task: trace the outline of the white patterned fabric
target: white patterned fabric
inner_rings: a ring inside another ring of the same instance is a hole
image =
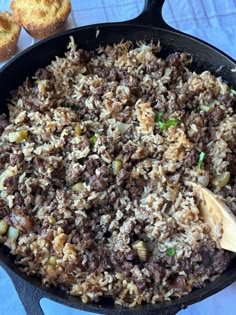
[[[236,0],[166,0],[163,9],[163,15],[166,22],[173,27],[177,29],[202,39],[217,47],[235,59],[236,57]],[[128,20],[133,18],[140,14],[144,5],[144,0],[72,0],[72,5],[73,11],[68,24],[68,28],[92,24],[107,22],[115,22]],[[229,287],[199,303],[193,305],[186,309],[179,312],[178,315],[236,315],[234,299],[236,295],[236,282]],[[8,276],[4,270],[0,267],[0,315],[26,315],[22,305]],[[90,313],[78,311],[53,302],[45,299],[40,302],[46,315],[85,315]],[[20,51],[33,44],[33,41],[24,30],[21,34],[19,49]],[[0,0],[0,11],[9,10],[10,0]]]

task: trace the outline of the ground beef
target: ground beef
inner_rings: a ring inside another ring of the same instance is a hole
[[[222,250],[218,250],[216,254],[214,256],[212,260],[213,260],[213,267],[215,272],[217,273],[221,273],[226,269],[229,264],[230,261],[232,257],[232,253]]]
[[[131,169],[131,164],[129,164],[134,162],[132,161],[131,163],[130,159],[131,161],[131,156],[133,155],[137,148],[129,141],[125,143],[121,149],[124,153],[125,157],[125,163],[128,167],[129,165]]]
[[[226,94],[222,95],[220,94],[218,98],[219,102],[224,104],[225,106],[229,108],[230,107],[232,107],[234,109],[236,108],[235,103],[236,103],[230,95]]]
[[[17,175],[9,177],[8,177],[4,179],[3,184],[3,185],[6,189],[9,194],[13,194],[17,189],[18,188],[18,184],[19,176]]]
[[[65,180],[67,185],[71,186],[79,181],[80,177],[83,173],[82,169],[79,163],[75,163],[75,164],[72,163],[67,167]]]
[[[17,154],[11,153],[10,156],[10,164],[13,166],[17,165],[20,166],[23,162],[24,164],[24,156],[22,152],[20,152]]]
[[[144,188],[147,184],[147,181],[145,179],[141,178],[138,178],[134,180],[133,181],[128,183],[126,187],[130,194],[132,199],[140,198],[143,192]]]
[[[94,190],[97,191],[104,191],[107,187],[109,185],[110,173],[109,169],[104,165],[98,169],[98,175],[94,175],[90,177],[89,182],[89,183]]]
[[[20,207],[24,206],[24,200],[20,193],[17,191],[14,196],[14,204],[16,207]],[[25,197],[28,198],[28,197],[29,196]]]
[[[153,280],[155,285],[159,285],[163,279],[165,275],[166,272],[164,267],[153,263],[149,263],[144,266],[149,270],[149,271]]]
[[[53,74],[49,71],[43,68],[41,68],[37,70],[35,74],[36,77],[41,80],[47,80],[51,79],[52,75]]]
[[[120,82],[123,78],[127,77],[127,71],[123,69],[121,69],[117,67],[116,70],[116,71],[118,75],[118,80],[120,80]]]
[[[33,195],[29,195],[25,197],[24,200],[24,204],[27,208],[28,207],[31,205],[32,206],[34,204],[35,198]]]
[[[229,163],[228,166],[228,170],[229,170],[231,174],[235,176],[236,174],[236,156],[233,154],[228,154],[227,157],[227,162]]]
[[[96,67],[93,69],[93,73],[98,75],[99,77],[104,78],[108,77],[110,73],[110,69],[105,67],[98,67],[100,66]]]
[[[122,186],[125,185],[125,184],[127,181],[130,175],[130,174],[127,170],[123,169],[121,169],[117,175],[116,178],[116,182],[118,186]]]
[[[182,63],[180,59],[180,57],[178,53],[174,53],[169,55],[168,55],[166,59],[166,62],[171,66],[177,66],[182,65]]]
[[[70,103],[76,106],[78,116],[80,120],[91,120],[91,119],[95,121],[98,120],[98,117],[100,113],[100,110],[95,108],[91,113],[91,110],[86,106],[85,101],[86,103],[86,96],[84,96],[80,98],[79,101],[74,101],[74,100],[70,98]]]
[[[32,180],[26,183],[18,185],[18,189],[22,196],[26,197],[29,194],[34,194],[38,193],[40,194],[43,190],[38,179],[34,178],[32,178]],[[45,189],[47,189],[46,187]]]
[[[88,51],[83,49],[79,49],[78,51],[79,63],[86,63],[90,60],[91,56],[91,55]]]
[[[1,219],[8,215],[9,213],[9,209],[6,203],[3,199],[0,199],[0,219]]]
[[[120,85],[126,86],[130,87],[132,92],[136,91],[136,90],[138,86],[139,82],[138,78],[133,76],[129,74],[126,75],[128,76],[124,76],[120,82]]]
[[[83,49],[79,49],[77,53],[78,54],[68,53],[67,54],[68,58],[74,66],[75,65],[86,64],[90,59],[91,58],[91,54],[87,51]]]
[[[0,169],[4,169],[5,165],[8,163],[9,163],[10,156],[12,149],[10,145],[8,144],[0,144]]]
[[[164,113],[166,112],[168,108],[167,101],[164,99],[161,100],[157,99],[156,100],[154,107],[156,110],[161,112]],[[147,98],[146,96],[145,98]]]
[[[117,81],[118,79],[118,75],[116,70],[115,67],[112,67],[110,70],[109,74],[107,78],[108,81]]]
[[[224,111],[218,106],[216,106],[214,110],[211,114],[211,116],[212,122],[214,126],[219,124],[223,119],[225,115]]]
[[[163,75],[164,67],[161,65],[157,63],[150,63],[146,64],[146,65],[145,69],[147,73],[154,73],[154,77],[157,78],[162,76]]]
[[[194,264],[196,264],[192,262],[191,259],[183,259],[178,262],[179,267],[179,271],[184,271],[188,274],[193,272]]]
[[[119,270],[120,271],[122,267],[123,270],[123,265],[126,261],[126,257],[125,252],[119,251],[115,251],[117,252],[112,251],[111,254],[110,258],[111,264],[115,270]]]
[[[236,194],[236,184],[234,184],[232,188],[232,196],[235,196]]]
[[[33,231],[34,227],[34,224],[30,216],[29,215],[25,215],[23,210],[21,209],[17,209],[17,210],[12,212],[11,216],[11,220],[16,227],[21,231],[25,231],[29,232]]]
[[[223,250],[202,248],[199,252],[201,256],[201,261],[198,268],[195,268],[195,273],[197,274],[201,273],[206,275],[209,276],[213,275],[217,273],[221,273],[224,271],[226,267],[229,263],[232,257],[232,253]]]
[[[197,165],[197,164],[199,157],[199,153],[195,150],[194,150],[190,152],[189,153],[185,160],[184,161],[184,166],[187,167],[191,167]]]
[[[36,168],[41,169],[44,167],[44,162],[43,158],[42,158],[38,156],[36,156],[33,160],[33,162]]]
[[[57,161],[53,163],[53,168],[55,169],[51,171],[46,177],[46,178],[50,178],[53,184],[60,183],[60,188],[63,184],[64,186],[65,171],[65,167],[62,161]]]
[[[175,292],[178,291],[184,291],[187,286],[186,280],[186,276],[177,276],[174,280],[173,282],[172,280],[171,286],[174,288]]]
[[[217,248],[197,210],[199,206],[192,189],[184,184],[189,180],[202,184],[222,196],[229,206],[235,209],[236,186],[234,161],[235,151],[234,131],[236,122],[232,107],[235,103],[228,86],[207,71],[199,74],[190,70],[191,55],[174,53],[163,59],[160,54],[160,44],[122,42],[113,46],[102,47],[96,52],[88,52],[82,49],[77,50],[72,40],[69,51],[44,69],[39,69],[33,77],[28,79],[11,95],[8,121],[0,116],[0,191],[0,219],[18,230],[19,234],[13,244],[6,231],[0,240],[8,247],[26,273],[42,277],[43,284],[63,287],[71,294],[80,296],[83,302],[90,303],[105,297],[113,297],[115,303],[132,306],[184,296],[194,288],[202,287],[206,281],[212,281],[227,268],[231,258],[230,253]],[[225,171],[230,171],[230,179],[227,186],[220,189],[211,185],[213,177]],[[203,107],[218,99],[226,107],[215,105],[212,113]],[[205,152],[204,163],[199,167],[198,161],[200,152]],[[21,128],[29,131],[24,139],[18,138]]]
[[[99,168],[100,164],[98,159],[92,158],[90,159],[88,159],[85,163],[86,169],[91,176],[95,174],[96,169]]]
[[[2,134],[2,133],[7,125],[8,125],[8,120],[6,119],[6,115],[5,114],[1,114],[0,117],[0,134]]]

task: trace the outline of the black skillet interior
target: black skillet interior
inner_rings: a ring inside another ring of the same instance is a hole
[[[9,63],[0,70],[0,112],[6,112],[6,100],[9,96],[9,92],[23,82],[24,79],[33,75],[38,68],[43,67],[50,63],[57,56],[62,56],[66,50],[69,40],[69,36],[73,36],[78,47],[90,50],[93,50],[102,45],[120,42],[122,39],[126,40],[130,40],[134,42],[142,40],[158,42],[156,41],[160,40],[162,48],[161,55],[164,57],[173,52],[189,52],[193,57],[192,69],[198,72],[209,70],[218,76],[222,76],[231,86],[236,87],[236,73],[231,71],[236,65],[234,60],[215,48],[203,42],[175,30],[168,26],[162,19],[161,12],[164,0],[146,0],[145,8],[141,15],[136,19],[124,23],[104,24],[74,29],[42,41],[13,58]],[[170,302],[156,305],[143,305],[130,310],[123,307],[115,306],[109,300],[103,301],[100,305],[92,304],[86,305],[80,302],[79,298],[69,296],[60,290],[51,288],[47,289],[41,285],[40,280],[34,277],[28,277],[22,274],[14,264],[11,256],[7,252],[1,245],[0,250],[0,263],[10,275],[28,314],[32,314],[36,315],[43,314],[39,304],[39,300],[44,297],[75,308],[95,313],[112,314],[175,314],[178,310],[203,299],[222,289],[231,283],[236,279],[236,265],[234,259],[226,272],[215,281],[208,284],[205,288],[196,290],[184,298],[174,300]]]

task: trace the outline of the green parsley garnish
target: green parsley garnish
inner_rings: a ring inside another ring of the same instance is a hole
[[[179,120],[175,118],[171,119],[170,119],[165,122],[166,123],[160,122],[159,121],[159,126],[161,130],[166,130],[170,127],[173,126],[177,126],[175,125],[179,124]]]
[[[174,118],[170,119],[165,122],[163,122],[161,121],[162,113],[159,112],[156,117],[156,122],[158,123],[160,130],[166,130],[170,127],[172,126],[176,126],[180,121],[178,119]]]
[[[90,139],[90,143],[93,145],[95,145],[95,143],[97,139],[96,135],[93,135]]]
[[[156,118],[156,122],[158,122],[159,123],[161,119],[161,116],[164,114],[160,112],[158,112]]]
[[[175,255],[176,251],[174,248],[168,248],[166,252],[167,255],[171,257]]]
[[[202,164],[205,157],[205,152],[201,152],[199,156],[199,161],[198,159],[197,165],[198,169],[201,169],[202,168]]]
[[[236,90],[232,89],[234,88],[229,88],[229,92],[230,96],[232,96],[236,95]]]

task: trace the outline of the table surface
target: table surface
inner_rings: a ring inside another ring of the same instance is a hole
[[[192,0],[188,1],[184,0],[167,0],[164,5],[163,10],[163,15],[166,22],[173,27],[177,29],[200,38],[217,47],[235,59],[236,59],[236,0]],[[144,5],[144,0],[90,0],[84,1],[72,0],[72,12],[67,27],[71,28],[75,26],[80,26],[98,23],[123,21],[131,19],[137,16],[141,12]],[[178,315],[236,315],[234,299],[236,295],[236,282],[232,285],[220,292],[210,297],[179,312]],[[0,267],[0,315],[26,315],[24,310],[11,281],[4,270]],[[40,303],[44,311],[45,315],[84,315],[93,313],[83,312],[66,307],[43,298]],[[23,30],[19,43],[19,52],[33,43],[34,41]],[[0,0],[0,11],[9,10],[10,0]]]

